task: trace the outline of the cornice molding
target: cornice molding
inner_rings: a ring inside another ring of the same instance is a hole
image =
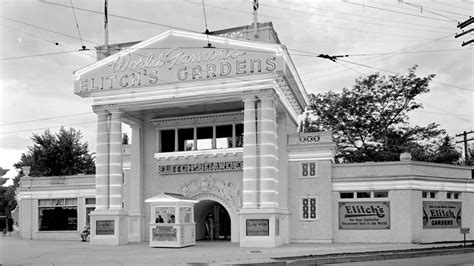
[[[177,117],[154,119],[151,120],[152,125],[156,128],[169,127],[181,125],[188,125],[207,124],[218,123],[243,121],[243,112],[231,112],[227,113],[218,113],[214,114],[198,115]]]

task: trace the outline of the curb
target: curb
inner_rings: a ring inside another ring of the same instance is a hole
[[[279,260],[279,262],[271,263],[263,263],[257,265],[277,265],[312,264],[348,263],[352,262],[373,261],[420,257],[437,256],[470,253],[474,253],[474,247],[469,247],[465,248],[459,247],[439,247],[441,248],[418,249],[383,251],[360,252],[348,253],[316,255],[312,255],[291,257],[276,257],[271,259],[275,260]]]

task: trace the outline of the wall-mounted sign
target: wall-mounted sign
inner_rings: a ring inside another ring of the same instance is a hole
[[[269,236],[269,219],[247,219],[246,222],[246,236]]]
[[[96,223],[96,235],[114,235],[114,220],[97,220]]]
[[[423,229],[434,229],[461,228],[462,204],[461,202],[454,202],[432,201],[423,201]]]
[[[209,79],[263,73],[268,73],[283,69],[283,59],[276,51],[246,46],[240,47],[234,44],[220,44],[218,48],[210,49],[202,48],[206,43],[201,40],[174,35],[167,36],[163,35],[161,39],[154,42],[146,41],[121,53],[116,54],[104,59],[89,67],[79,70],[75,74],[75,93],[86,95],[94,91],[102,91],[162,85],[178,82]],[[162,48],[174,46],[176,48]]]
[[[356,230],[363,229],[390,229],[390,202],[339,202],[339,229],[352,229]]]
[[[195,173],[208,172],[231,171],[242,171],[243,167],[243,161],[228,161],[224,162],[208,162],[185,164],[161,165],[158,166],[159,174],[164,175],[176,174]]]
[[[171,226],[165,226],[159,225],[152,229],[153,242],[154,241],[171,241],[175,242],[177,239],[177,234],[176,229]]]

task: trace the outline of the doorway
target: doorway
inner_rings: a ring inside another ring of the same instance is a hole
[[[213,239],[212,240],[229,241],[231,240],[231,219],[225,207],[219,203],[215,201],[211,200],[201,200],[199,203],[195,204],[194,209],[195,220],[196,226],[196,240],[211,240],[212,235]],[[213,226],[210,224],[213,223]],[[211,217],[210,219],[207,217]]]

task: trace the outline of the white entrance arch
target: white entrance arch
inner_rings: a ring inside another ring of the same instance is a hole
[[[223,206],[229,215],[231,222],[231,242],[239,242],[239,218],[237,214],[237,210],[226,198],[221,196],[214,192],[204,191],[187,196],[194,200],[203,201],[207,200],[216,202]]]

